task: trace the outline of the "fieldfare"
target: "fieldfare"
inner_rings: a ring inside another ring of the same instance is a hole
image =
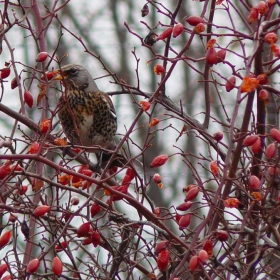
[[[99,90],[95,82],[87,69],[82,66],[75,64],[68,64],[55,71],[58,75],[54,79],[62,81],[65,88],[65,91],[59,99],[59,109],[58,114],[64,132],[71,144],[89,147],[95,146],[87,151],[96,153],[100,153],[101,149],[109,150],[112,154],[116,147],[116,144],[114,138],[117,128],[117,118],[114,106],[108,94]],[[102,163],[111,157],[106,152],[102,154]],[[114,165],[123,166],[124,164],[124,158],[122,155],[122,160],[118,159],[117,164],[115,161]]]

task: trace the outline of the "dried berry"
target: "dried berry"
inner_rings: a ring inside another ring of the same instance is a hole
[[[27,221],[23,221],[21,224],[21,231],[25,237],[27,241],[28,239],[29,241],[29,233],[30,231],[28,226],[26,222]]]
[[[151,30],[147,36],[145,37],[144,42],[145,44],[150,46],[154,45],[157,41],[157,36],[155,32]]]
[[[146,111],[148,111],[151,105],[151,103],[147,101],[142,100],[141,102],[140,100],[140,105],[141,105],[143,110]]]
[[[258,8],[256,7],[252,7],[248,16],[248,21],[249,23],[253,23],[257,21],[258,21],[258,14],[259,16]]]
[[[46,119],[44,120],[40,123],[40,127],[41,133],[45,134],[45,133],[49,132],[48,131],[51,127],[51,121],[50,119]]]
[[[154,67],[154,72],[156,75],[160,75],[165,72],[165,68],[161,65],[160,64],[156,64]]]
[[[142,9],[141,11],[142,15],[142,17],[144,17],[148,15],[149,13],[149,8],[147,4],[145,4]]]
[[[38,152],[40,148],[40,146],[38,142],[34,142],[34,144],[33,142],[30,148],[28,153],[30,154],[34,154],[38,153]]]
[[[194,31],[199,34],[205,31],[205,25],[202,23],[197,24],[194,28]]]

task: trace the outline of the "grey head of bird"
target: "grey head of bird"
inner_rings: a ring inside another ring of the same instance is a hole
[[[62,81],[65,87],[71,89],[78,89],[84,91],[88,93],[94,93],[99,91],[99,90],[94,80],[91,75],[86,68],[80,65],[76,64],[68,64],[54,71],[57,75],[53,80],[57,80]]]

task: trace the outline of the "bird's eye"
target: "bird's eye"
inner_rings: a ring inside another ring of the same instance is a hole
[[[72,75],[77,73],[79,71],[75,68],[71,68],[69,71],[70,75],[71,73]]]

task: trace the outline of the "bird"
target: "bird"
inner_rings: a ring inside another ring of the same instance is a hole
[[[54,80],[61,81],[65,89],[60,98],[59,99],[59,105],[58,116],[65,134],[71,144],[90,147],[87,151],[102,155],[101,159],[105,161],[109,160],[112,153],[116,148],[116,143],[114,139],[117,129],[117,115],[112,101],[108,94],[102,91],[100,91],[92,76],[86,68],[77,64],[68,64],[54,71],[56,75]],[[118,160],[115,165],[120,166],[124,166],[123,157],[122,155],[122,160]],[[101,154],[100,150],[105,150],[105,152]]]

